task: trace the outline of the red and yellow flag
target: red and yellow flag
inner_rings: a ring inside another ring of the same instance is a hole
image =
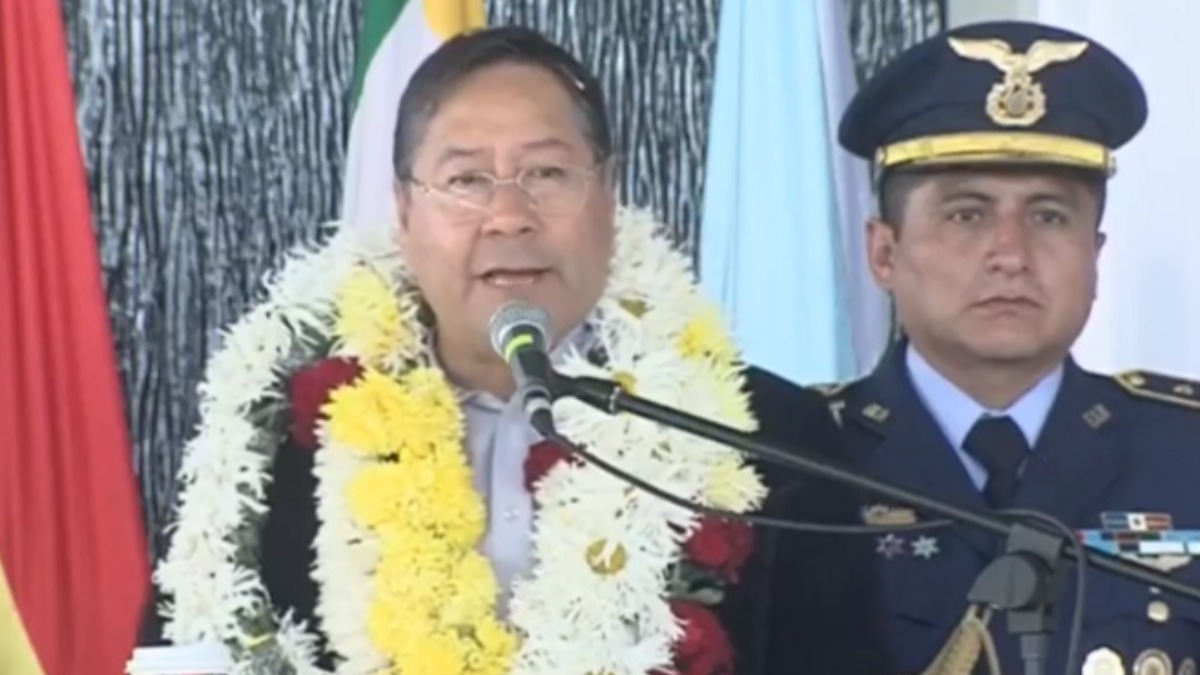
[[[0,0],[0,670],[7,675],[118,675],[136,640],[140,613],[149,585],[148,564],[116,365],[77,129],[60,1],[56,0]]]

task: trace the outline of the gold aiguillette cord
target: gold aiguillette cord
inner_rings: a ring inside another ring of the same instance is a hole
[[[985,655],[990,675],[1001,675],[999,663],[994,642],[988,627],[992,612],[977,605],[970,605],[963,618],[943,647],[931,663],[920,675],[971,675],[981,653]]]

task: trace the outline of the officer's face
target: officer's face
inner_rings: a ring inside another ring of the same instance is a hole
[[[1065,355],[1087,321],[1095,293],[1097,260],[1104,236],[1098,232],[1099,196],[1094,188],[1076,177],[1053,173],[957,171],[930,175],[916,183],[908,197],[901,222],[891,226],[877,221],[870,225],[869,256],[874,275],[881,286],[893,294],[899,320],[913,343],[931,356],[1010,363],[1034,360],[1055,363]]]
[[[516,298],[542,307],[550,316],[557,336],[581,322],[596,303],[604,287],[613,246],[615,199],[607,172],[599,168],[574,104],[557,79],[541,68],[517,64],[490,66],[467,77],[450,96],[441,101],[414,153],[413,172],[416,183],[399,185],[396,189],[402,250],[419,287],[437,319],[440,347],[451,347],[474,358],[490,356],[487,335],[490,316],[501,305]]]

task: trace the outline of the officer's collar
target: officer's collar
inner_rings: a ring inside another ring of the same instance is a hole
[[[894,420],[911,416],[913,408],[920,408],[922,404],[911,379],[906,363],[906,354],[909,342],[906,338],[900,338],[892,343],[873,372],[854,386],[849,387],[839,404],[841,416],[853,419],[859,424],[879,435],[886,435]],[[1050,410],[1049,416],[1067,415],[1081,419],[1084,428],[1100,429],[1108,426],[1113,417],[1115,405],[1106,388],[1089,386],[1092,376],[1081,368],[1069,355],[1062,365],[1062,382]]]
[[[990,408],[977,401],[934,367],[911,343],[904,354],[907,373],[918,396],[941,427],[953,447],[961,448],[968,433],[977,420],[986,416],[1008,416],[1015,422],[1025,436],[1030,447],[1034,446],[1061,386],[1064,366],[1060,363],[1049,373],[1041,378],[1010,405],[1002,409]]]

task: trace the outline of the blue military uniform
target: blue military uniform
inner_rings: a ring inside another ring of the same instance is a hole
[[[981,417],[1004,416],[1031,450],[1024,459],[1010,507],[1042,511],[1070,526],[1086,544],[1135,559],[1195,585],[1200,582],[1200,494],[1200,384],[1147,373],[1108,376],[1086,372],[1069,359],[1005,411],[987,411],[945,380],[900,338],[872,374],[851,384],[824,388],[830,407],[839,419],[852,463],[874,476],[972,509],[987,509],[989,470],[967,450],[970,432]],[[1063,166],[1110,175],[1115,171],[1114,151],[1139,132],[1147,116],[1145,93],[1133,72],[1106,48],[1083,36],[1035,23],[999,22],[962,27],[912,48],[867,82],[846,111],[839,132],[841,143],[853,153],[872,160],[884,181],[890,172],[911,167],[1002,164]],[[878,537],[876,551],[882,574],[890,644],[900,673],[919,674],[931,663],[963,616],[968,590],[984,567],[996,557],[1001,543],[994,536],[962,527],[922,532],[896,532]],[[1096,571],[1089,576],[1081,656],[1120,661],[1120,670],[1101,671],[1137,675],[1194,675],[1200,655],[1200,603],[1176,599],[1152,588]],[[1059,597],[1058,624],[1045,673],[1064,672],[1074,585],[1065,583]],[[998,617],[991,623],[1005,673],[1021,673],[1019,649]],[[878,504],[863,509],[864,522],[880,525],[913,523],[915,514],[896,505]]]
[[[1039,510],[1061,520],[1098,548],[1125,553],[1191,583],[1200,584],[1200,567],[1186,551],[1187,532],[1180,533],[1184,554],[1144,545],[1158,532],[1200,530],[1200,492],[1193,487],[1200,470],[1200,384],[1141,372],[1107,376],[1088,373],[1069,360],[1008,410],[1034,439],[1013,508]],[[840,420],[852,463],[875,476],[970,509],[987,509],[980,490],[983,475],[979,467],[964,456],[960,436],[979,413],[951,398],[934,398],[940,384],[925,379],[905,341],[896,343],[873,374],[848,385],[824,388],[831,409]],[[900,673],[921,673],[941,648],[965,611],[967,592],[979,573],[999,553],[996,537],[970,529],[955,529],[880,535],[876,549],[882,572],[890,645]],[[1151,588],[1095,571],[1089,576],[1082,653],[1108,649],[1121,657],[1130,675],[1192,674],[1200,657],[1200,603],[1178,600]],[[1060,620],[1046,673],[1062,673],[1074,586],[1065,583],[1059,606]],[[878,504],[864,509],[864,523],[912,523],[911,513],[894,505]],[[1006,672],[1021,673],[1017,647],[1005,634],[1001,618],[992,627]],[[1169,665],[1169,670],[1153,670],[1154,663]]]

